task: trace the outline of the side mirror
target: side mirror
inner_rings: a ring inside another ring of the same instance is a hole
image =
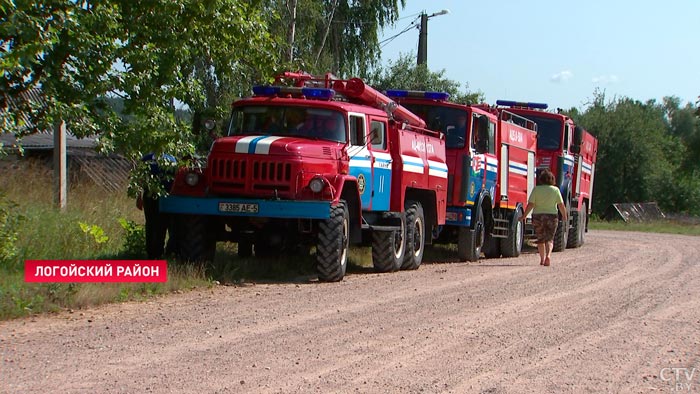
[[[573,139],[573,143],[570,148],[570,151],[575,154],[576,154],[580,153],[580,149],[583,142],[583,135],[584,131],[582,127],[579,126],[575,126],[574,131]]]
[[[489,130],[489,119],[485,116],[480,116],[478,119],[478,126],[477,130],[478,136],[477,141],[477,145],[476,147],[477,153],[484,153],[488,152]]]
[[[574,130],[574,145],[581,145],[583,142],[583,136],[584,130],[581,126],[576,126]]]

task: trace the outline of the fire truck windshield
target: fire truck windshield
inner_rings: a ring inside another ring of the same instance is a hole
[[[276,106],[256,105],[235,107],[229,122],[228,131],[228,136],[241,135],[260,135],[293,136],[305,138],[329,140],[343,143],[347,141],[346,123],[345,118],[341,112],[331,110],[298,106]]]
[[[434,105],[422,104],[402,103],[401,105],[408,109],[426,122],[428,129],[440,131],[445,134],[446,148],[463,148],[467,140],[466,132],[467,130],[468,113],[464,110],[456,108]]]
[[[548,150],[560,150],[561,138],[563,131],[563,124],[561,120],[553,118],[537,116],[534,116],[530,114],[523,114],[521,115],[537,123],[537,129],[538,133],[537,138],[537,149]],[[512,119],[517,123],[520,123],[517,118]],[[520,124],[522,126],[526,125]]]

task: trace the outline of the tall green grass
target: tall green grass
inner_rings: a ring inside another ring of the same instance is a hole
[[[139,224],[143,223],[143,213],[135,208],[134,200],[127,197],[126,193],[111,193],[87,182],[74,182],[69,186],[66,211],[58,211],[53,205],[51,171],[40,162],[24,161],[11,161],[6,159],[0,162],[6,176],[0,179],[0,190],[3,194],[2,199],[10,217],[17,218],[16,237],[12,242],[15,254],[11,257],[0,259],[0,319],[4,319],[70,308],[80,308],[103,303],[137,299],[178,289],[209,285],[203,268],[169,264],[168,282],[164,284],[146,283],[121,283],[114,284],[92,283],[57,283],[41,284],[24,282],[24,261],[50,259],[105,259],[146,258],[145,254],[129,254],[125,247],[126,232],[120,223],[120,218]],[[99,230],[104,236],[98,237],[81,229],[81,223],[88,228]]]

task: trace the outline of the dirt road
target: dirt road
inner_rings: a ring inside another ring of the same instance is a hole
[[[483,260],[479,263],[425,263],[419,270],[389,274],[349,274],[342,283],[259,284],[240,287],[223,287],[169,296],[145,302],[106,306],[86,311],[0,323],[0,393],[483,393],[597,393],[700,392],[700,237],[593,231],[582,248],[555,254],[552,268],[539,267],[537,255],[530,252],[518,258]]]

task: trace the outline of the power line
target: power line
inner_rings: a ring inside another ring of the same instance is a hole
[[[399,36],[407,32],[413,28],[418,26],[416,24],[417,18],[415,18],[411,23],[400,32],[380,42],[379,41],[380,48],[382,48]]]

